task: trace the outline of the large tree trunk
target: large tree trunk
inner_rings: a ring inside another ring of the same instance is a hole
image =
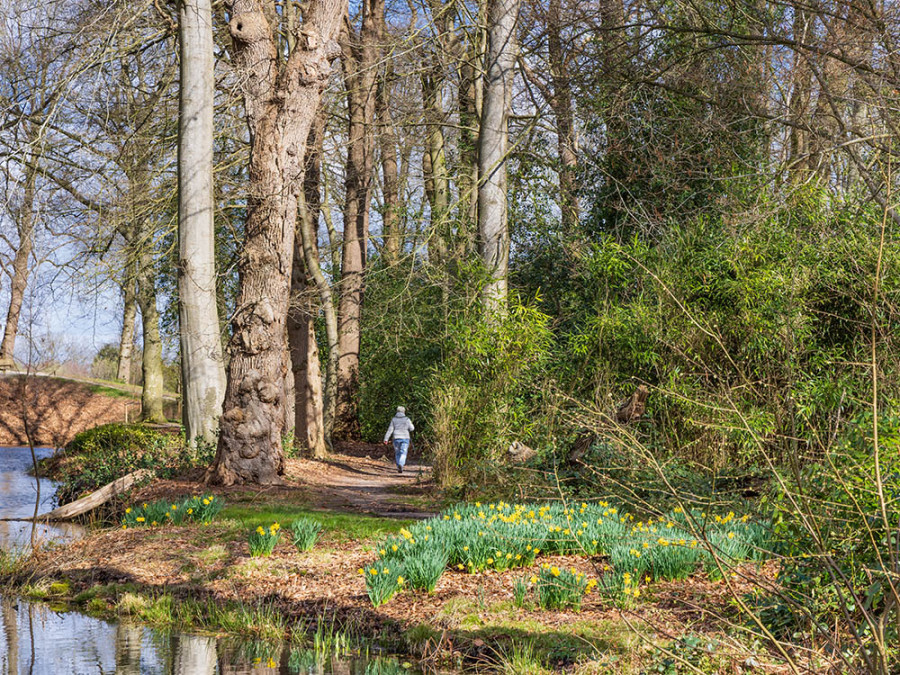
[[[213,105],[214,87],[212,13],[210,0],[182,0],[180,6],[181,60],[178,173],[179,179],[179,255],[178,278],[182,379],[183,420],[188,443],[200,439],[207,443],[215,442],[224,394],[225,376],[216,297],[215,242],[213,199]]]
[[[135,280],[130,269],[126,269],[125,278],[123,285],[123,324],[121,333],[117,366],[117,380],[130,384],[131,376],[132,359],[134,347],[134,341],[136,310]]]
[[[140,255],[138,275],[137,301],[141,311],[143,344],[142,361],[142,406],[141,419],[148,422],[161,423],[166,421],[163,411],[163,378],[162,347],[159,328],[159,318],[152,256],[148,251]]]
[[[507,216],[507,179],[506,166],[508,147],[508,120],[517,50],[516,29],[520,0],[488,0],[488,38],[485,68],[483,106],[479,138],[479,189],[478,193],[479,251],[489,279],[483,290],[483,299],[487,315],[492,316],[505,312],[507,299],[507,277],[509,262],[509,234]]]
[[[306,8],[302,25],[292,37],[296,45],[279,68],[278,45],[279,26],[271,25],[259,0],[233,0],[230,7],[233,63],[243,94],[251,142],[246,238],[239,263],[240,287],[232,323],[231,358],[216,460],[207,479],[224,484],[247,482],[265,484],[278,483],[285,465],[281,439],[284,423],[285,336],[299,191],[302,187],[306,143],[336,51],[331,48],[347,4],[341,0],[316,0]]]
[[[0,370],[14,368],[14,350],[21,310],[25,295],[30,271],[29,266],[34,243],[34,210],[36,171],[29,168],[23,194],[23,201],[17,219],[17,227],[19,239],[18,247],[13,260],[10,299],[2,342],[0,342]]]
[[[356,438],[359,434],[358,408],[361,331],[360,321],[363,298],[369,229],[369,213],[374,157],[374,132],[377,72],[379,26],[383,22],[384,0],[364,0],[362,26],[358,35],[349,28],[344,34],[342,63],[348,100],[349,134],[345,184],[344,229],[340,303],[339,358],[337,376],[337,403],[334,434],[341,438]]]
[[[300,210],[300,227],[295,243],[291,289],[291,302],[287,325],[294,385],[293,416],[292,422],[295,432],[295,442],[305,455],[320,459],[326,457],[331,435],[326,437],[324,392],[315,329],[317,306],[314,297],[317,292],[305,259],[304,248],[305,239],[315,238],[318,228],[320,201],[319,187],[320,177],[320,157],[324,127],[324,117],[320,112],[307,140],[307,161]]]

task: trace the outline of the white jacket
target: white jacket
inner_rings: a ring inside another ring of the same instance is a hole
[[[415,428],[411,420],[405,414],[397,413],[392,419],[383,440],[388,443],[392,435],[395,440],[410,439],[410,431],[413,431]]]

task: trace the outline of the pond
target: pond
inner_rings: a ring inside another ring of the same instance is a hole
[[[392,657],[341,658],[283,644],[241,643],[200,635],[159,631],[125,621],[110,622],[60,606],[29,602],[0,595],[0,674],[59,675],[63,674],[180,675],[307,673],[311,675],[386,675],[411,672],[409,664]],[[55,485],[46,479],[37,480],[29,474],[33,462],[29,448],[0,448],[0,518],[26,518],[52,510]],[[85,532],[80,526],[67,524],[35,525],[29,522],[0,521],[0,549],[21,551],[29,548],[33,536],[46,543],[68,541]],[[43,448],[36,450],[38,458],[49,456],[53,450]]]
[[[54,508],[55,483],[46,479],[37,480],[29,473],[32,468],[32,457],[29,448],[15,447],[0,447],[0,518],[28,518],[48,512]],[[38,542],[63,541],[79,537],[85,530],[77,524],[61,523],[50,525],[19,521],[0,521],[0,548],[6,551],[31,547],[32,536]],[[48,448],[35,448],[35,455],[38,460],[52,455],[53,450]]]

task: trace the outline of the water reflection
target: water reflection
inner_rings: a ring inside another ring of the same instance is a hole
[[[28,518],[48,512],[54,508],[54,496],[56,485],[47,479],[37,479],[27,473],[33,468],[30,448],[0,448],[0,518]],[[0,521],[0,548],[7,550],[28,548],[33,540],[40,542],[65,541],[80,537],[84,530],[81,526],[70,523],[35,523],[24,521]],[[37,459],[42,459],[51,455],[54,450],[47,448],[36,448]]]
[[[121,675],[297,675],[393,675],[410,672],[394,658],[326,658],[309,650],[292,649],[288,645],[238,644],[220,641],[208,636],[162,632],[129,622],[109,622],[62,608],[0,596],[0,675],[116,674]],[[46,479],[39,482],[27,473],[33,465],[29,448],[0,448],[0,518],[26,518],[52,510],[55,485]],[[62,541],[80,537],[85,528],[69,524],[40,524],[18,521],[0,521],[0,550],[27,549],[33,537],[45,541]],[[52,449],[41,448],[36,451],[39,459],[51,455]]]
[[[0,642],[0,674],[53,675],[67,673],[135,675],[294,675],[302,673],[310,675],[394,675],[411,671],[395,658],[324,658],[311,650],[292,649],[287,646],[256,643],[235,644],[205,636],[162,632],[128,622],[111,623],[76,612],[56,611],[50,605],[0,598],[0,619],[2,623]]]

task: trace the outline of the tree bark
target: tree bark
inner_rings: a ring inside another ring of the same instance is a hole
[[[214,80],[212,14],[210,0],[180,0],[181,60],[178,172],[179,182],[179,254],[178,277],[183,413],[186,438],[190,444],[199,439],[207,443],[215,443],[224,394],[225,375],[216,296],[215,241],[213,197],[213,112]]]
[[[7,314],[2,342],[0,342],[0,370],[13,368],[15,364],[14,357],[14,350],[21,310],[24,299],[30,272],[29,266],[34,243],[34,213],[36,170],[28,169],[23,195],[23,201],[17,220],[19,242],[13,261],[10,294],[10,302]]]
[[[287,325],[294,384],[293,424],[295,432],[295,442],[306,456],[321,459],[327,456],[330,433],[326,436],[324,395],[318,348],[315,332],[315,321],[318,311],[314,297],[317,291],[305,258],[304,247],[306,239],[312,238],[311,246],[315,246],[320,204],[320,163],[324,118],[320,111],[307,142],[307,161],[300,209],[300,226],[295,242],[291,289],[291,302]]]
[[[392,265],[398,261],[402,248],[400,225],[399,175],[397,153],[397,138],[391,117],[389,104],[393,75],[393,67],[389,64],[379,82],[376,101],[377,115],[380,129],[379,140],[383,181],[383,245],[382,254],[385,264]],[[383,38],[383,21],[380,30]]]
[[[161,423],[166,421],[163,411],[163,378],[162,347],[159,328],[159,318],[152,254],[146,250],[140,255],[138,275],[137,301],[141,311],[143,344],[142,359],[142,405],[141,420],[153,423]]]
[[[130,384],[131,378],[131,371],[134,342],[136,308],[135,280],[130,270],[126,270],[123,286],[123,325],[121,333],[117,366],[117,380]]]
[[[506,166],[508,147],[508,123],[515,63],[517,56],[516,29],[520,0],[488,0],[488,38],[485,64],[484,95],[479,138],[479,183],[478,198],[479,252],[489,279],[483,288],[483,301],[488,318],[505,312],[507,299],[507,278],[509,262],[509,233],[507,215],[507,179]]]
[[[426,181],[431,189],[427,190],[431,214],[430,219],[434,237],[428,251],[437,253],[434,263],[445,263],[450,249],[450,235],[448,225],[450,190],[443,129],[445,115],[442,102],[443,78],[442,66],[434,63],[426,68],[422,76],[422,85],[424,112],[426,125],[426,143],[425,152],[428,157],[426,164]]]
[[[210,481],[228,485],[249,482],[263,484],[280,483],[285,464],[281,438],[284,422],[285,337],[299,192],[302,188],[306,141],[331,69],[331,59],[338,55],[334,40],[347,4],[341,0],[317,0],[306,8],[304,20],[294,36],[295,46],[279,68],[278,43],[279,26],[271,25],[259,0],[233,0],[230,4],[231,53],[242,91],[251,141],[248,205],[243,252],[239,261],[240,285],[232,323],[231,358],[216,460],[207,477]]]
[[[343,54],[342,63],[348,102],[349,133],[345,185],[344,229],[341,280],[339,339],[339,358],[337,374],[337,400],[334,435],[341,438],[357,438],[359,434],[358,408],[361,331],[360,321],[363,298],[369,228],[369,214],[375,138],[374,132],[379,28],[383,22],[384,0],[364,0],[361,30],[357,33],[348,27],[343,34]]]
[[[328,349],[328,357],[324,384],[322,420],[325,445],[331,447],[336,410],[337,390],[337,373],[339,354],[339,323],[334,301],[332,288],[321,269],[317,244],[317,231],[313,213],[318,214],[320,209],[318,184],[321,176],[320,165],[324,127],[324,118],[320,115],[316,127],[316,144],[309,143],[310,148],[315,148],[315,161],[310,162],[307,169],[312,171],[305,179],[304,202],[301,213],[299,240],[299,250],[294,254],[302,257],[306,272],[312,280],[319,298],[319,303],[323,311]],[[298,351],[302,351],[303,345],[298,342]],[[311,359],[312,355],[307,351],[307,358]],[[309,396],[315,396],[315,392],[310,391]],[[307,350],[312,346],[307,342]]]

